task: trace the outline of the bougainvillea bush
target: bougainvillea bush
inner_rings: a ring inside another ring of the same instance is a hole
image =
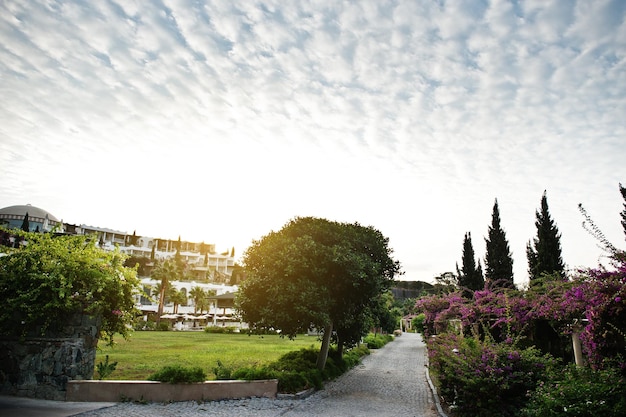
[[[538,382],[544,382],[538,394],[546,401],[535,400],[535,411],[555,395],[564,402],[587,402],[604,396],[611,402],[613,385],[620,385],[626,374],[626,258],[623,252],[613,252],[611,268],[602,267],[577,271],[574,275],[566,279],[555,276],[546,276],[523,291],[509,289],[497,291],[489,289],[474,292],[472,299],[463,298],[460,293],[426,297],[417,302],[417,310],[424,314],[424,332],[428,339],[430,366],[437,376],[442,394],[455,403],[460,415],[513,415],[513,408],[503,409],[500,400],[513,401],[518,408],[532,396],[521,395],[524,388],[532,395]],[[564,372],[524,374],[519,374],[521,368],[529,373],[533,363],[553,364],[547,354],[557,354],[566,364],[573,361],[572,332],[579,333],[585,364],[590,369],[587,381],[592,381],[604,372],[622,379],[613,384],[589,383],[589,390],[579,389],[582,385],[571,382],[571,389],[560,397],[553,392]],[[572,414],[526,414],[531,415],[576,415]],[[512,360],[518,356],[529,360]]]
[[[3,301],[3,308],[0,312],[0,335],[21,337],[31,334],[43,334],[50,330],[57,330],[65,325],[71,317],[84,314],[99,318],[103,340],[112,343],[113,334],[118,333],[125,337],[130,333],[130,325],[135,317],[134,296],[139,287],[135,269],[123,267],[125,256],[118,252],[107,252],[96,246],[95,240],[85,236],[57,236],[50,234],[16,232],[10,231],[18,234],[23,243],[18,248],[0,247],[3,254],[0,258],[0,297]]]
[[[464,334],[473,334],[499,342],[523,341],[532,343],[538,321],[548,323],[563,339],[568,339],[573,331],[579,331],[586,360],[593,368],[601,368],[608,359],[612,367],[616,361],[623,362],[626,351],[626,262],[616,256],[613,269],[599,268],[578,271],[571,279],[548,279],[539,285],[532,286],[526,291],[509,290],[495,291],[488,289],[475,292],[472,300],[461,297],[460,293],[426,297],[418,300],[416,308],[425,315],[424,326],[426,336],[443,332],[450,328],[450,320],[460,320]]]
[[[593,368],[598,369],[617,364],[622,369],[626,368],[626,265],[622,258],[618,258],[614,265],[616,269],[612,270],[601,268],[586,271],[575,279],[575,285],[565,293],[562,300],[564,308],[570,308],[577,305],[580,318],[580,337],[586,357]]]
[[[505,343],[493,343],[449,333],[430,337],[428,341],[429,362],[431,374],[437,382],[441,396],[455,410],[455,414],[461,417],[469,416],[478,417],[515,416],[527,401],[527,394],[532,391],[558,366],[558,362],[549,355],[544,355],[534,348],[518,349],[514,345]]]

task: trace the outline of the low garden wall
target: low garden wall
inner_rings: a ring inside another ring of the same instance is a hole
[[[275,398],[277,394],[278,380],[237,381],[207,381],[203,383],[179,384],[174,384],[151,381],[114,381],[77,380],[68,382],[66,401],[102,402],[138,401],[155,402],[198,401],[207,401],[256,397]]]

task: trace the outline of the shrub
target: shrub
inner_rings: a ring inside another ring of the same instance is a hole
[[[195,383],[204,382],[206,379],[206,373],[199,367],[188,368],[177,365],[165,366],[160,370],[151,375],[148,379],[153,381],[157,381],[175,384],[176,383]]]
[[[234,370],[230,376],[235,379],[249,380],[268,379],[278,379],[278,391],[284,393],[295,393],[310,388],[321,388],[325,380],[336,378],[357,364],[361,357],[369,353],[369,349],[365,345],[349,350],[344,354],[343,358],[339,358],[336,349],[331,349],[324,370],[319,372],[316,364],[319,351],[313,347],[296,351],[289,352],[280,357],[277,361],[262,367],[247,367]]]
[[[534,390],[557,365],[558,361],[548,355],[542,355],[536,348],[518,349],[512,345],[502,343],[494,344],[451,334],[446,334],[431,338],[428,342],[430,365],[442,396],[450,404],[455,406],[458,416],[488,417],[513,416],[527,402],[527,393]]]
[[[393,340],[393,336],[389,335],[373,334],[370,333],[364,338],[363,343],[370,349],[378,349],[383,347],[389,342]]]
[[[0,312],[0,336],[23,337],[29,334],[37,335],[62,329],[71,317],[78,315],[89,315],[99,319],[101,333],[98,337],[112,345],[114,334],[120,334],[126,338],[130,335],[132,323],[136,314],[134,296],[139,284],[135,270],[122,266],[126,256],[117,251],[107,252],[96,246],[96,240],[86,236],[57,236],[47,233],[27,233],[13,230],[9,233],[28,243],[17,248],[0,248],[7,255],[0,257],[0,298],[3,302],[3,308]]]
[[[296,393],[302,390],[310,388],[311,386],[304,373],[298,372],[283,372],[278,375],[278,391],[285,393]]]
[[[411,324],[412,327],[415,332],[423,334],[424,332],[424,322],[426,317],[424,313],[421,313],[412,319]]]
[[[365,345],[361,345],[350,350],[343,354],[343,360],[347,369],[352,368],[358,364],[362,357],[368,355],[370,352],[369,348]]]
[[[232,326],[224,326],[226,327],[218,326],[207,326],[209,327],[205,327],[204,331],[207,333],[217,334],[234,333],[237,329],[236,327]]]
[[[276,361],[269,365],[270,368],[280,371],[306,371],[312,368],[315,368],[318,355],[318,350],[312,347],[289,352],[283,355]]]
[[[144,319],[140,317],[135,319],[133,323],[133,329],[136,331],[152,331],[156,330],[156,322],[152,320],[145,321]]]
[[[626,415],[626,380],[616,369],[596,371],[586,368],[582,368],[571,365],[562,372],[553,374],[550,381],[539,385],[536,391],[530,396],[530,400],[520,414],[524,417],[559,417],[563,416],[590,417],[596,416],[615,417]]]
[[[265,366],[263,367],[245,367],[237,369],[233,371],[231,377],[238,380],[256,380],[275,379],[279,378],[278,372]]]
[[[232,378],[233,370],[231,367],[227,367],[223,365],[223,363],[219,360],[218,359],[216,367],[213,368],[213,373],[214,373],[217,380],[228,380]]]
[[[110,375],[115,370],[118,363],[119,362],[109,362],[109,355],[107,355],[106,354],[104,364],[102,361],[97,364],[96,367],[97,372],[99,376],[98,380],[102,380]]]
[[[158,327],[157,325],[156,330],[161,331],[168,331],[171,329],[171,325],[170,324],[168,321],[161,321],[158,323]]]

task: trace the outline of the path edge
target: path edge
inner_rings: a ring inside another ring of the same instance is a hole
[[[440,417],[448,417],[444,411],[441,405],[438,394],[437,390],[432,381],[429,374],[429,366],[430,365],[426,364],[426,373],[425,371],[426,378],[430,388],[437,410],[438,413]]]

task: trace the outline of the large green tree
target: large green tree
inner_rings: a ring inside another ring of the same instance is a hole
[[[560,234],[555,222],[551,217],[549,211],[546,192],[544,191],[541,201],[541,209],[536,212],[536,219],[535,223],[537,230],[537,235],[533,240],[527,244],[527,255],[529,272],[529,276],[532,283],[544,276],[564,276],[565,268],[561,253]]]
[[[457,265],[458,284],[461,288],[465,297],[470,298],[472,297],[474,291],[481,290],[484,288],[484,279],[481,265],[479,261],[477,266],[475,259],[475,254],[472,243],[470,231],[464,235],[462,258],[462,267],[460,270]]]
[[[493,206],[492,217],[492,222],[488,230],[488,237],[486,238],[485,279],[491,288],[514,288],[513,271],[513,261],[506,235],[501,226],[499,208],[497,198]]]
[[[339,347],[355,343],[368,330],[363,327],[375,313],[380,304],[380,296],[392,285],[394,276],[400,272],[400,264],[392,259],[387,237],[374,228],[311,217],[300,217],[289,221],[279,232],[273,232],[253,242],[242,258],[247,277],[240,289],[236,302],[244,321],[248,322],[252,329],[280,329],[282,334],[291,338],[310,329],[323,329],[324,336],[317,366],[321,369],[325,366],[331,336],[334,329]]]

